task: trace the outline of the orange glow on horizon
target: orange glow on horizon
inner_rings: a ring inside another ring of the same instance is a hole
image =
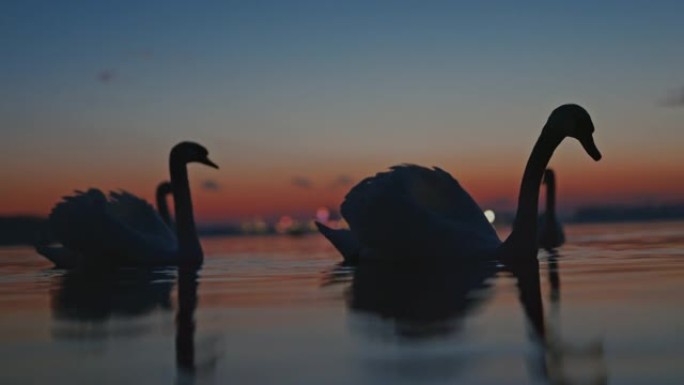
[[[307,213],[313,218],[320,207],[328,207],[336,211],[351,185],[333,187],[328,184],[329,174],[321,170],[301,174],[309,176],[314,183],[310,188],[293,185],[288,174],[282,173],[275,177],[273,173],[233,171],[230,179],[219,179],[220,189],[216,191],[206,191],[200,187],[201,178],[214,175],[210,170],[192,179],[194,205],[197,218],[201,221],[214,221],[269,217]],[[682,202],[684,194],[684,178],[680,167],[671,163],[663,163],[654,168],[653,164],[642,164],[616,160],[606,166],[599,162],[595,164],[585,163],[571,167],[560,165],[556,168],[558,177],[558,202],[563,207],[575,207],[587,204]],[[93,186],[106,190],[117,189],[121,187],[152,202],[154,198],[153,191],[157,182],[152,182],[140,169],[136,174],[118,175],[114,178],[110,175],[86,172],[70,179],[68,186],[61,178],[26,179],[14,174],[3,190],[3,198],[0,204],[0,215],[25,214],[46,215],[61,196],[70,194],[75,188],[83,189]],[[497,168],[488,165],[497,163],[491,160],[479,169],[463,169],[444,167],[453,174],[480,205],[489,207],[493,204],[514,210],[521,171],[511,173],[507,168]],[[353,183],[372,173],[357,171],[350,175]]]
[[[197,165],[189,166],[196,218],[201,221],[220,221],[308,214],[313,218],[320,207],[337,210],[349,189],[360,180],[405,159],[426,166],[437,165],[451,173],[482,207],[509,210],[515,208],[520,181],[527,154],[517,150],[500,150],[493,157],[476,154],[419,154],[415,156],[396,154],[388,159],[379,153],[369,157],[343,157],[337,153],[328,158],[304,156],[282,159],[282,155],[265,152],[261,159],[254,155],[251,162],[233,158],[219,151],[212,152],[211,156],[222,168],[217,170]],[[678,153],[667,151],[645,163],[642,158],[630,155],[636,150],[608,148],[600,162],[593,162],[570,143],[562,147],[551,163],[557,174],[558,202],[561,209],[590,204],[633,203],[676,203],[684,201],[684,160]],[[0,215],[47,215],[55,203],[75,189],[99,188],[106,191],[122,188],[153,203],[155,186],[168,175],[166,161],[156,161],[156,154],[149,154],[147,158],[128,159],[126,164],[110,163],[84,166],[88,160],[78,159],[60,162],[56,159],[39,164],[3,169],[1,177],[4,183],[0,188]],[[216,182],[218,189],[210,191],[202,188],[202,183],[208,180]],[[307,183],[296,183],[296,177],[305,178]]]

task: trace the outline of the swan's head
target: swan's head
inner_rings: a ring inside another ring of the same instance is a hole
[[[190,163],[194,162],[199,163],[218,169],[218,166],[208,158],[208,152],[206,148],[199,144],[192,142],[181,142],[173,147],[171,151],[171,159],[179,159],[183,163]]]
[[[168,181],[162,181],[157,187],[157,195],[164,196],[172,193],[172,186],[170,182]]]
[[[579,140],[586,152],[596,161],[600,160],[602,156],[595,144],[593,139],[594,125],[587,111],[583,108],[574,104],[566,104],[555,109],[550,116],[548,120],[547,127],[553,127],[553,131],[560,131],[561,135],[575,138]]]

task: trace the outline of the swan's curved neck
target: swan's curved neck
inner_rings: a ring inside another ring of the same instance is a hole
[[[162,219],[167,226],[171,227],[172,225],[171,218],[168,205],[167,204],[166,196],[167,194],[165,190],[160,188],[156,192],[156,203],[157,209]]]
[[[546,196],[545,215],[547,219],[555,218],[556,214],[555,211],[556,189],[555,178],[552,173],[547,175],[544,182],[546,186]]]
[[[542,179],[545,169],[554,151],[563,138],[548,133],[553,131],[545,127],[535,145],[529,158],[523,175],[518,198],[518,207],[513,225],[513,230],[505,242],[507,252],[520,255],[536,255],[537,245],[537,223],[539,192]]]
[[[174,203],[176,219],[176,231],[179,243],[179,263],[186,264],[201,264],[203,259],[203,254],[197,234],[193,211],[186,163],[181,159],[175,158],[172,153],[170,160],[170,169],[171,181],[174,197]]]

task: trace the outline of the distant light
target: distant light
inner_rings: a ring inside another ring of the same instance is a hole
[[[257,217],[249,221],[245,222],[241,224],[242,231],[248,234],[262,234],[267,232],[268,226],[266,222],[262,219]]]
[[[276,232],[280,233],[281,234],[285,233],[292,228],[295,224],[295,222],[292,217],[286,215],[281,217],[275,226]]]
[[[325,207],[321,207],[317,209],[316,214],[316,219],[320,222],[325,223],[328,221],[330,214],[330,210]]]
[[[486,210],[485,209],[484,214],[486,218],[489,222],[490,224],[494,222],[495,218],[495,214],[493,210]]]

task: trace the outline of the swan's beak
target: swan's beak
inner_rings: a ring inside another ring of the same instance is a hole
[[[199,162],[210,167],[217,169],[219,169],[219,166],[207,158],[204,159]]]
[[[593,139],[593,136],[589,135],[581,138],[580,142],[587,153],[596,161],[601,160],[602,156],[600,152],[596,146]]]

